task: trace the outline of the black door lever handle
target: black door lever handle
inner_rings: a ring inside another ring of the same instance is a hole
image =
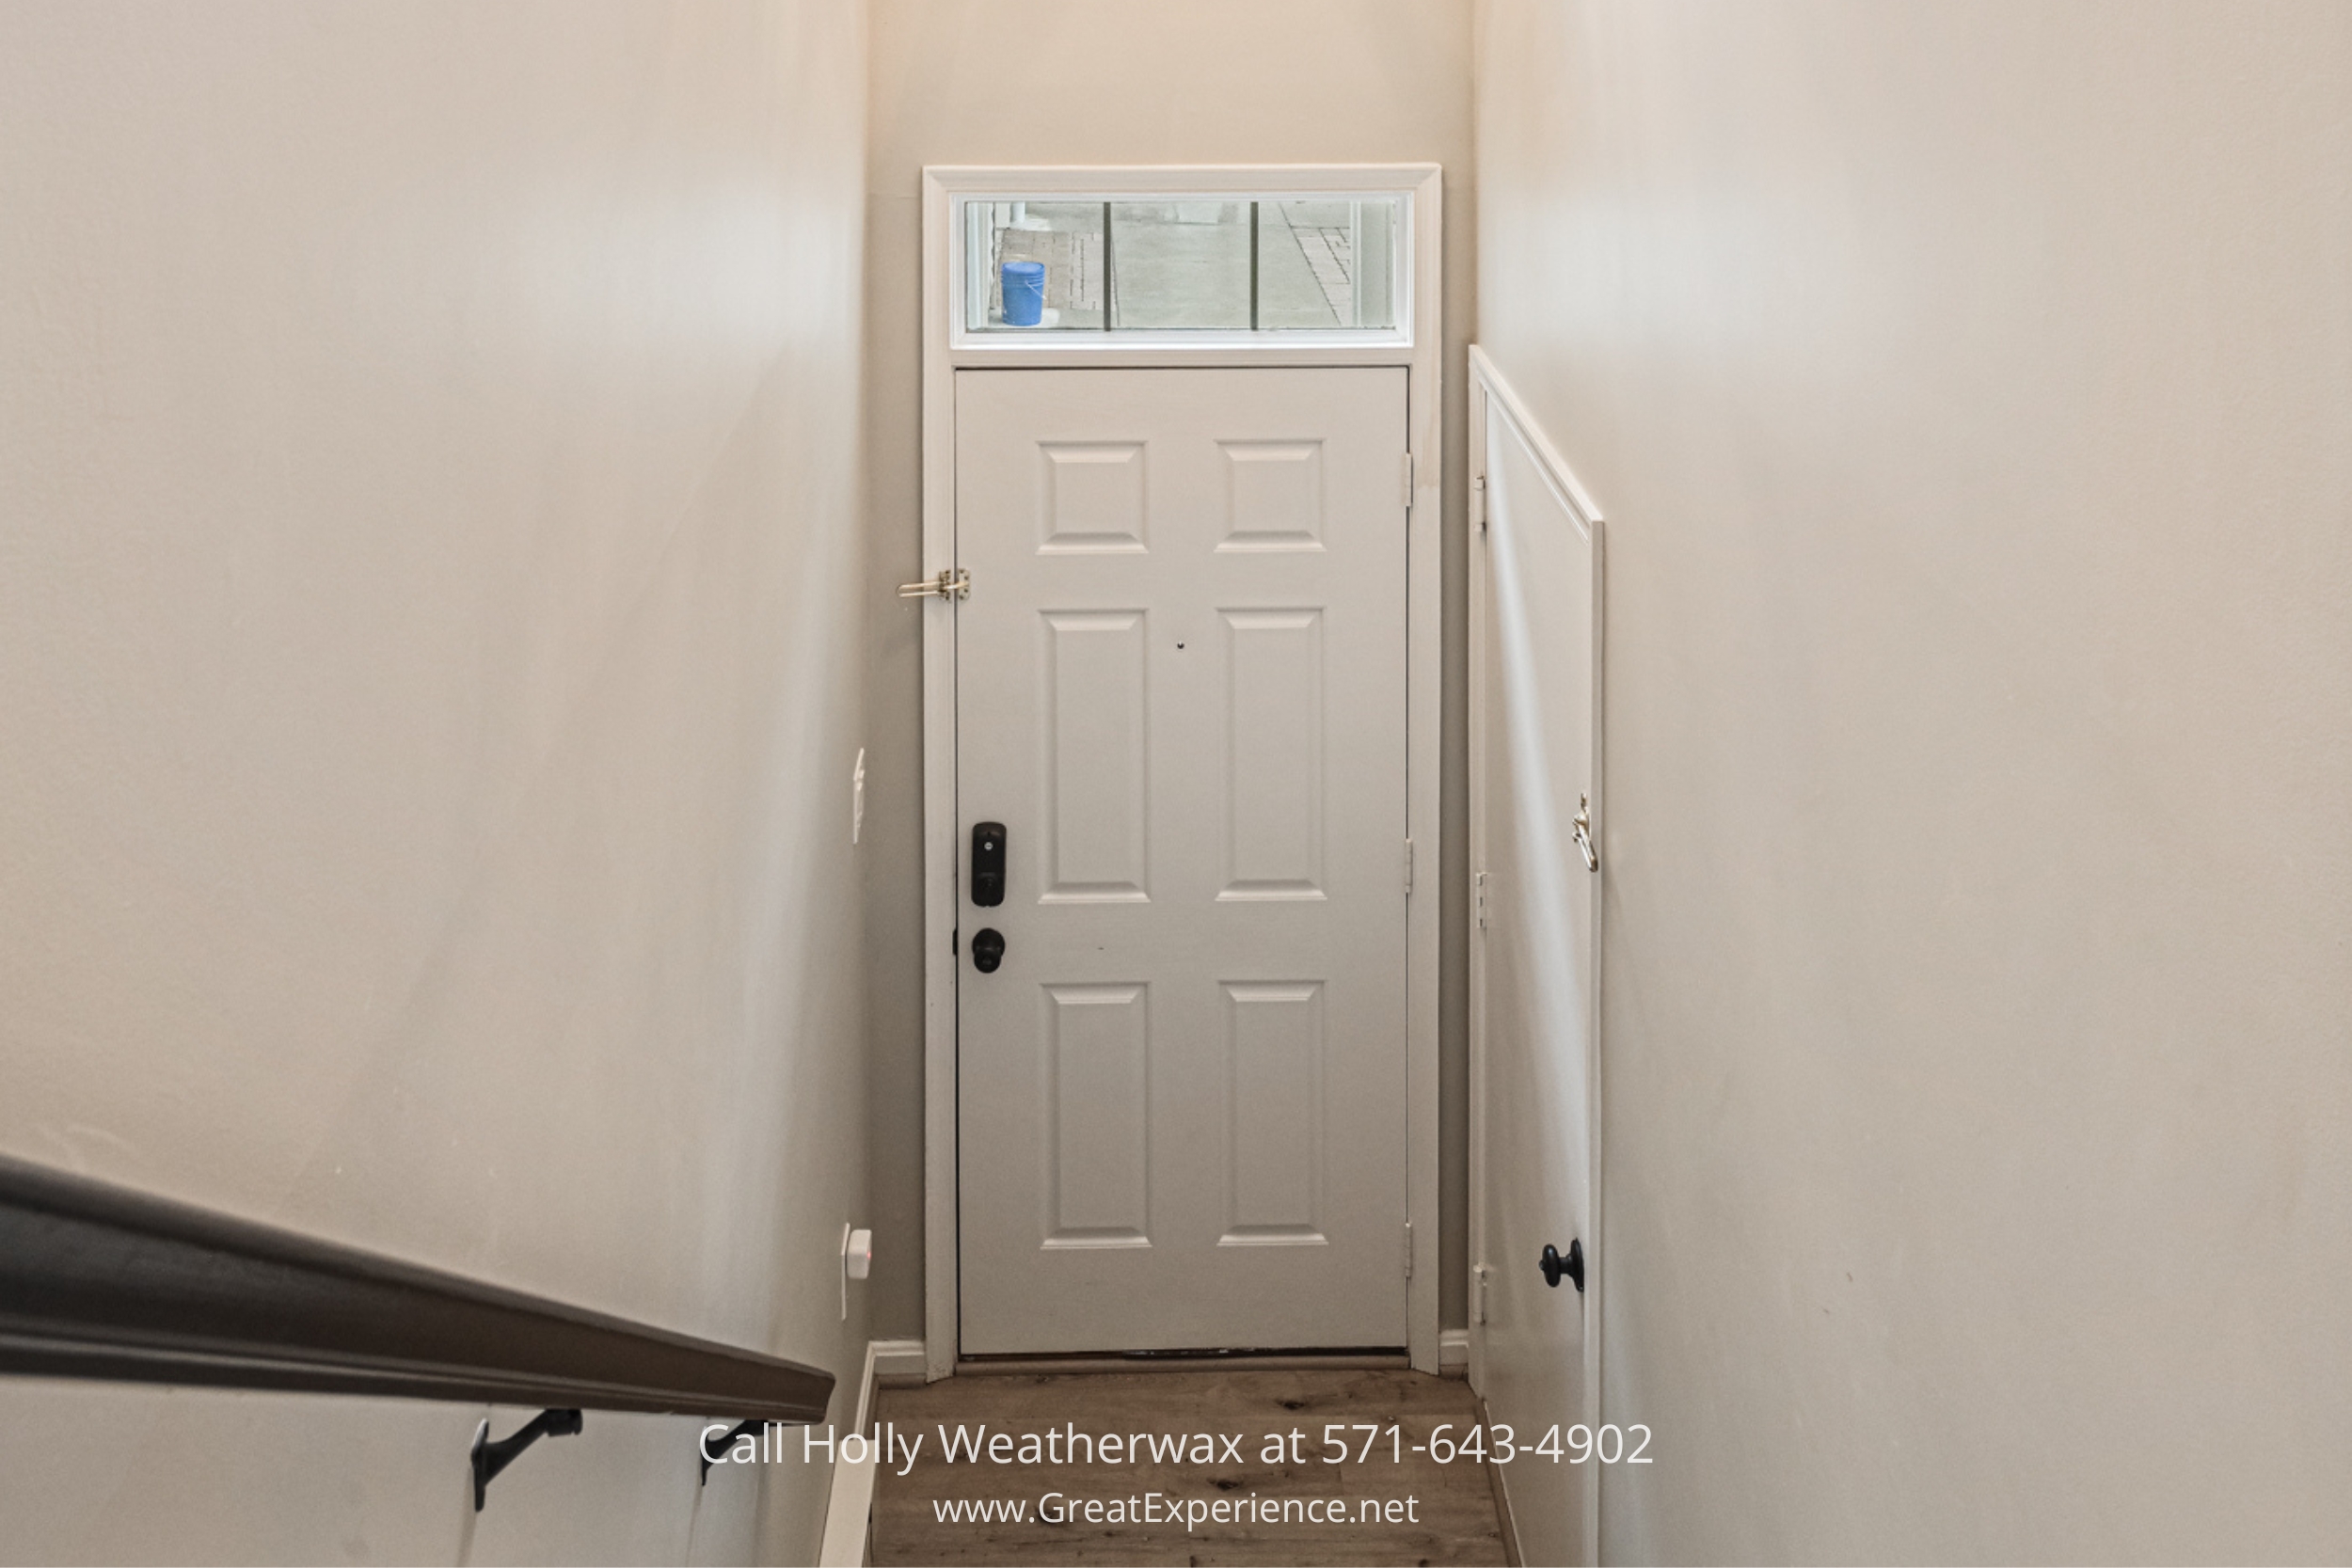
[[[1566,1255],[1563,1257],[1550,1243],[1545,1245],[1539,1259],[1539,1266],[1549,1287],[1556,1288],[1564,1275],[1571,1279],[1580,1294],[1585,1290],[1585,1271],[1580,1239],[1572,1239]]]

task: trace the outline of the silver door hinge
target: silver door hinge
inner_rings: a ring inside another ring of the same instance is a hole
[[[1405,841],[1404,872],[1404,891],[1408,897],[1413,891],[1414,872],[1414,841],[1408,836]]]
[[[1470,483],[1470,499],[1471,521],[1482,535],[1486,530],[1486,477],[1483,474],[1472,476]]]
[[[1486,928],[1488,923],[1487,905],[1487,889],[1488,874],[1482,871],[1475,874],[1473,890],[1476,925],[1481,929]]]
[[[968,572],[960,567],[941,570],[934,578],[898,586],[898,595],[901,598],[920,598],[935,596],[945,599],[961,600],[969,597],[970,578]]]
[[[1412,1277],[1414,1262],[1413,1231],[1412,1223],[1409,1219],[1405,1222],[1404,1230],[1404,1275],[1408,1280]]]
[[[1598,872],[1599,861],[1590,832],[1591,827],[1588,794],[1580,794],[1579,809],[1573,821],[1573,838],[1581,854],[1589,872]]]
[[[1491,1270],[1488,1265],[1481,1263],[1473,1266],[1472,1320],[1474,1323],[1482,1325],[1488,1322],[1488,1286]]]
[[[1416,473],[1415,454],[1408,450],[1403,454],[1401,467],[1403,503],[1408,512],[1413,505]]]

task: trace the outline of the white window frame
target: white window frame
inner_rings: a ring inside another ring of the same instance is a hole
[[[1405,1203],[1408,1351],[1414,1368],[1439,1370],[1438,1042],[1441,629],[1441,168],[1434,164],[1140,166],[928,166],[923,172],[922,470],[923,578],[955,568],[955,372],[968,368],[1395,365],[1407,370],[1407,445],[1412,459],[1407,561],[1407,827],[1416,863],[1407,906],[1407,1144]],[[959,320],[963,286],[954,198],[1106,198],[1116,200],[1218,196],[1235,199],[1405,193],[1403,321],[1391,330],[963,332]],[[923,610],[925,887],[925,1362],[930,1380],[953,1375],[958,1358],[960,1308],[957,1110],[958,872],[954,601],[931,597]]]

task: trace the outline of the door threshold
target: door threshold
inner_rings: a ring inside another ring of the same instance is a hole
[[[1005,1354],[959,1357],[954,1370],[957,1376],[1020,1375],[1061,1375],[1151,1372],[1196,1372],[1224,1370],[1338,1370],[1410,1369],[1409,1354],[1401,1349],[1373,1347],[1327,1350],[1184,1350],[1029,1355]]]

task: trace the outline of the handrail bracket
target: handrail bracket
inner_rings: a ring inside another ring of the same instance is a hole
[[[485,1417],[477,1427],[470,1453],[475,1512],[480,1513],[485,1505],[487,1485],[540,1437],[579,1434],[585,1423],[581,1409],[546,1409],[508,1437],[493,1441],[488,1438],[490,1421]]]

